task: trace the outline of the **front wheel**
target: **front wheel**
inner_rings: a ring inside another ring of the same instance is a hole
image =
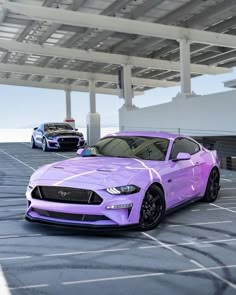
[[[31,140],[31,147],[32,149],[36,149],[37,147],[35,143],[34,137],[32,135]]]
[[[45,138],[43,138],[42,145],[42,149],[44,152],[48,151],[48,149],[47,142]]]
[[[209,176],[207,185],[205,194],[203,198],[203,201],[210,202],[214,202],[217,198],[220,187],[219,182],[220,184],[220,177],[218,169],[214,168],[213,168]]]
[[[165,203],[164,194],[160,187],[154,184],[149,187],[149,188],[145,194],[141,208],[140,215],[139,229],[143,231],[145,231],[153,229],[159,224],[165,214]]]

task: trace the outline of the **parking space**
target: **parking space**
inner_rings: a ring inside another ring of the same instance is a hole
[[[26,222],[23,218],[25,207],[25,191],[30,176],[39,166],[75,156],[75,152],[49,152],[45,153],[38,149],[32,150],[27,143],[0,143],[0,150],[0,291],[1,295],[1,277],[7,281],[11,294],[77,294],[81,293],[88,294],[189,294],[236,294],[236,173],[229,171],[222,171],[221,188],[218,200],[212,204],[198,202],[167,216],[162,224],[156,229],[148,232],[130,231],[108,232],[87,232],[69,228],[40,225]]]

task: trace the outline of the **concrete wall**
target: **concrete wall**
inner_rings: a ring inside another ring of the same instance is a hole
[[[166,130],[172,132],[179,132],[183,134],[194,136],[195,135],[228,135],[236,134],[236,90],[201,96],[195,96],[188,98],[184,98],[180,96],[173,98],[172,102],[144,108],[135,108],[134,110],[126,111],[123,106],[120,110],[120,130]]]

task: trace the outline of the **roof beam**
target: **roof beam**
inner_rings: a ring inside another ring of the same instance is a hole
[[[35,66],[28,65],[24,65],[8,64],[0,63],[0,71],[5,72],[24,73],[22,74],[38,75],[63,78],[83,80],[88,80],[86,81],[92,80],[104,82],[118,83],[118,76],[99,73],[81,72],[70,70],[57,69]],[[136,78],[132,78],[132,84],[134,85],[146,87],[154,87],[152,88],[161,87],[169,87],[179,85],[175,82],[171,82],[163,80],[148,79]]]
[[[57,83],[32,81],[19,79],[9,78],[0,78],[0,84],[7,85],[19,86],[30,87],[41,88],[59,90],[64,90],[68,89],[72,91],[83,92],[88,93],[90,89],[86,86],[72,85]],[[114,95],[118,96],[118,90],[116,89],[96,87],[96,93],[101,94]],[[141,95],[144,93],[140,91],[137,92],[135,92],[135,95]]]
[[[60,23],[53,23],[41,37],[39,43],[39,44],[43,44],[49,37],[59,29],[63,25]],[[87,1],[85,0],[73,0],[73,1],[70,8],[74,11],[80,10],[78,9]]]
[[[0,12],[0,24],[3,22],[8,12],[8,10],[4,8],[2,8],[2,10]]]
[[[0,48],[10,51],[30,54],[35,54],[45,56],[49,56],[70,59],[74,59],[102,63],[115,64],[119,65],[124,64],[129,64],[133,66],[141,67],[146,68],[152,68],[168,70],[180,71],[180,62],[173,62],[169,61],[138,57],[115,54],[98,52],[94,51],[88,51],[84,50],[63,48],[54,46],[41,46],[36,44],[28,43],[24,43],[13,41],[0,40]],[[215,67],[195,64],[191,64],[191,72],[198,74],[219,74],[231,72],[231,70],[227,68]]]
[[[63,11],[53,8],[41,7],[36,7],[33,5],[27,5],[14,2],[5,1],[3,3],[3,7],[17,13],[31,17],[33,19],[41,21],[49,21],[75,26],[93,28],[98,28],[102,30],[121,32],[129,34],[134,34],[167,39],[179,40],[186,39],[192,42],[196,42],[232,48],[236,48],[236,36],[197,30],[174,26],[151,23],[140,21],[113,17],[100,15],[77,12],[65,10]]]

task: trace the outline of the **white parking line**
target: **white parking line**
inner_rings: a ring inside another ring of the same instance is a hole
[[[190,260],[191,262],[202,269],[202,271],[206,271],[207,272],[213,276],[217,278],[226,284],[234,289],[236,289],[236,284],[235,284],[219,275],[211,270],[212,269],[207,268],[201,264],[197,262],[194,260]]]
[[[236,188],[234,187],[232,188],[223,188],[219,189],[222,191],[223,190],[236,190]]]
[[[2,150],[0,150],[0,152],[1,152],[6,155],[18,162],[34,171],[36,171],[36,169],[35,169],[22,161],[13,156],[6,152]]]
[[[16,188],[23,187],[19,185],[20,186],[14,185],[0,185],[0,188],[14,188],[18,187]],[[15,168],[14,169],[15,171]]]
[[[236,205],[236,202],[226,202],[222,203],[218,203],[216,204],[220,206],[221,205]],[[230,201],[230,200],[229,199],[229,201]]]
[[[0,261],[10,260],[14,260],[27,259],[32,258],[32,256],[21,256],[19,257],[12,257],[0,258]]]
[[[224,178],[220,178],[220,179],[228,182],[232,182],[232,180],[230,179]]]
[[[136,275],[123,276],[115,277],[111,277],[95,279],[84,280],[76,281],[66,282],[62,282],[62,285],[68,285],[77,284],[90,283],[97,282],[110,281],[119,280],[130,279],[134,279],[146,277],[153,277],[157,276],[164,275],[164,273],[159,272],[157,273],[151,273]]]
[[[214,206],[218,208],[223,209],[227,211],[232,213],[236,213],[236,211],[231,210],[231,209],[220,206],[212,203],[209,205]]]
[[[53,153],[55,154],[64,158],[65,158],[69,159],[70,157],[57,153]]]
[[[228,243],[235,242],[236,241],[235,237],[234,239],[230,239],[220,240],[204,241],[201,243],[209,244],[214,243],[212,244],[217,243]]]
[[[5,236],[7,235],[3,236],[0,236],[0,239],[16,238],[20,238],[31,237],[35,237],[42,236],[42,234],[31,234],[29,235],[11,235]]]
[[[100,253],[113,252],[126,251],[131,249],[129,248],[123,248],[119,249],[111,249],[97,250],[85,251],[75,252],[59,253],[51,254],[47,254],[41,255],[44,257],[48,257],[63,256],[67,256],[76,255],[87,254]]]
[[[203,222],[199,223],[183,224],[178,224],[168,225],[168,227],[176,227],[185,226],[204,225],[215,224],[228,223],[232,223],[232,221],[218,221],[214,222]]]
[[[205,268],[203,269],[212,270],[220,269],[231,268],[236,268],[236,265],[223,265],[225,266],[221,266],[211,267]],[[178,273],[183,273],[196,272],[203,271],[203,270],[202,266],[201,268],[195,269],[182,270],[175,272]]]
[[[7,282],[4,275],[1,265],[0,266],[0,294],[3,295],[9,295],[11,294],[8,287]]]
[[[225,196],[227,197],[221,196],[219,199],[219,200],[224,199],[235,199],[236,201],[236,196]]]
[[[154,237],[150,235],[145,232],[142,232],[143,235],[156,242],[162,246],[162,247],[167,249],[177,255],[182,256],[182,255],[183,254],[178,251],[174,249],[168,245],[160,241]]]
[[[226,208],[212,208],[208,209],[205,209],[210,211],[219,210],[223,210]],[[236,207],[229,207],[226,209],[236,209]]]
[[[0,212],[4,212],[15,211],[24,211],[25,209],[25,207],[21,208],[9,209],[0,209]]]
[[[43,284],[39,285],[34,285],[24,286],[9,288],[11,290],[25,289],[40,288],[48,287],[50,285],[48,284]]]
[[[0,201],[9,202],[22,201],[22,200],[26,201],[26,198],[14,198],[4,199],[0,197]]]

